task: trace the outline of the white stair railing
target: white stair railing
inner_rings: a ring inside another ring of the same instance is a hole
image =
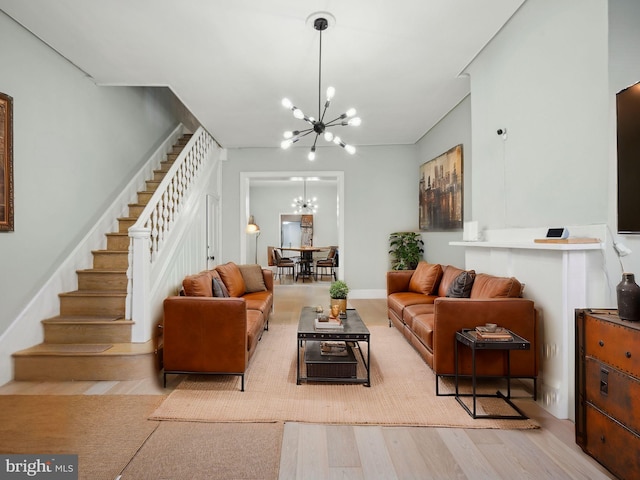
[[[216,144],[215,140],[203,128],[199,128],[181,152],[159,185],[136,222],[129,230],[130,243],[129,250],[129,264],[127,272],[128,283],[126,305],[126,318],[135,321],[132,336],[132,342],[145,342],[151,338],[152,328],[151,307],[150,303],[151,267],[157,259],[188,196],[190,188],[196,180],[206,164],[212,157]]]

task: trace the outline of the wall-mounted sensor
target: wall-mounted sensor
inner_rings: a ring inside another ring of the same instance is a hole
[[[507,129],[505,128],[499,128],[496,133],[500,136],[502,136],[503,140],[506,140],[507,138]]]

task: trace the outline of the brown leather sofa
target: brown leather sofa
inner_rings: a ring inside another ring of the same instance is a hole
[[[388,271],[387,276],[387,300],[389,324],[398,328],[436,374],[436,385],[438,390],[438,378],[455,375],[454,354],[455,333],[464,328],[474,328],[491,322],[506,328],[531,342],[531,350],[511,352],[510,369],[512,378],[533,378],[534,398],[536,394],[536,380],[538,375],[537,314],[533,301],[521,298],[523,286],[517,279],[480,274],[450,266],[432,264],[422,261],[414,271]],[[507,373],[506,358],[504,351],[477,351],[477,376],[503,376]],[[470,375],[472,370],[471,350],[463,346],[459,351],[459,370],[462,375]]]
[[[253,354],[264,331],[268,329],[269,318],[273,308],[273,272],[258,265],[237,265],[231,262],[210,270],[186,277],[183,281],[181,295],[166,298],[164,302],[163,345],[162,354],[165,387],[167,374],[190,373],[239,375],[241,379],[241,390],[244,391],[244,375],[250,358]]]

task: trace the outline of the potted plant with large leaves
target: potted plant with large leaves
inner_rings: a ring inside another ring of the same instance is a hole
[[[390,235],[389,241],[390,245],[391,264],[393,270],[412,270],[416,268],[420,260],[423,260],[424,247],[424,243],[419,233],[413,232],[395,232]]]
[[[349,287],[347,285],[344,281],[339,280],[335,281],[330,285],[329,292],[331,300],[331,305],[338,305],[340,313],[346,312],[347,302],[347,295],[349,291]]]

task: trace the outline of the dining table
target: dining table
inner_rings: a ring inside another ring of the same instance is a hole
[[[296,276],[296,282],[299,275],[302,275],[303,282],[305,278],[311,278],[313,261],[313,253],[324,251],[328,251],[331,247],[302,246],[296,247],[288,246],[290,247],[278,247],[282,252],[287,251],[292,251],[300,253],[300,269]]]

